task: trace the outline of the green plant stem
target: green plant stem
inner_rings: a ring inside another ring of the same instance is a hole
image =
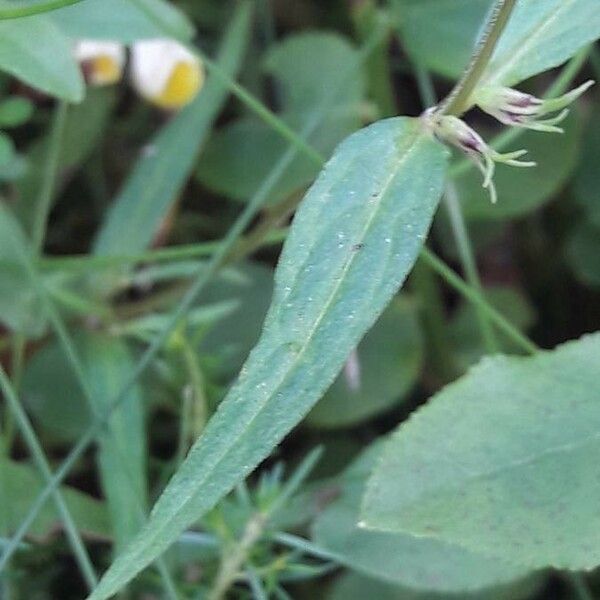
[[[23,438],[38,469],[46,482],[52,480],[52,472],[41,445],[33,428],[4,370],[0,364],[0,388],[15,419],[21,431]],[[98,581],[95,571],[79,532],[59,489],[55,488],[53,492],[53,499],[65,530],[66,535],[74,554],[77,563],[89,590],[93,590]]]
[[[237,579],[244,564],[248,557],[249,552],[262,535],[266,522],[266,517],[259,512],[248,521],[241,539],[229,550],[226,549],[222,554],[222,558],[215,582],[208,596],[207,600],[223,600],[226,596],[227,592]]]
[[[529,354],[535,354],[540,350],[535,344],[524,335],[487,302],[479,293],[463,280],[449,267],[446,264],[427,248],[423,248],[420,256],[426,264],[447,282],[451,286],[463,296],[470,301],[477,307],[484,311],[489,320],[497,326],[499,330],[504,333],[520,347]]]
[[[497,44],[509,20],[517,0],[496,0],[486,27],[476,49],[471,62],[463,76],[446,100],[440,106],[439,113],[458,116],[462,115],[470,106],[470,99],[472,94],[485,71],[491,59]]]
[[[7,20],[19,18],[52,11],[63,7],[79,3],[83,0],[42,0],[38,2],[22,3],[22,6],[18,6],[16,2],[4,2],[0,3],[0,20]]]
[[[51,210],[56,183],[62,142],[65,128],[68,109],[68,104],[63,101],[58,101],[54,110],[47,150],[47,159],[44,167],[41,187],[35,209],[31,235],[33,248],[39,253],[43,245],[49,214]]]
[[[314,162],[320,164],[321,160],[320,154],[305,140],[298,136],[298,134],[260,101],[239,84],[214,61],[204,54],[196,49],[196,51],[201,57],[210,73],[226,85],[230,92],[240,100],[261,119],[284,139],[303,154]]]
[[[471,287],[483,297],[483,288],[477,267],[475,257],[460,203],[456,187],[453,182],[448,182],[444,196],[444,201],[452,230],[454,239],[457,246],[461,262],[467,281]],[[484,345],[489,355],[499,351],[499,346],[494,331],[486,314],[481,308],[477,306],[476,314]]]
[[[565,66],[555,81],[547,90],[543,97],[548,98],[559,96],[565,93],[587,60],[593,47],[589,46],[584,48],[573,57]],[[519,128],[513,127],[504,131],[492,139],[490,143],[491,147],[498,151],[502,151],[522,136],[527,130]],[[450,176],[456,178],[469,170],[474,164],[468,159],[464,158],[454,164],[450,169]]]
[[[470,285],[481,294],[482,288],[470,239],[455,185],[451,182],[447,182],[444,201],[449,217],[454,239],[458,249],[463,269]],[[424,108],[435,105],[437,101],[432,79],[426,69],[417,63],[413,66],[421,99]],[[439,322],[441,317],[430,313],[427,320],[431,336],[435,336],[432,340],[432,348],[440,361],[442,351],[450,352],[448,341],[444,343],[445,334],[443,321]],[[484,313],[476,307],[476,313],[485,346],[488,353],[495,353],[498,348],[493,329]],[[433,293],[434,282],[428,284],[428,294]]]
[[[446,318],[441,291],[435,276],[430,269],[420,258],[413,270],[411,277],[413,288],[418,297],[422,324],[425,334],[429,358],[432,370],[443,384],[452,381],[458,372],[446,331]]]

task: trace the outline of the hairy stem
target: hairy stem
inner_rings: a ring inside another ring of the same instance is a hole
[[[223,600],[226,596],[227,592],[235,582],[247,558],[250,551],[254,545],[262,535],[265,524],[265,516],[259,513],[248,521],[242,537],[236,545],[229,551],[223,552],[221,564],[213,587],[208,597],[208,600]]]
[[[470,98],[489,63],[498,42],[509,20],[517,0],[497,0],[489,18],[487,25],[474,53],[470,64],[462,77],[449,96],[441,105],[439,109],[439,114],[444,114],[460,116],[470,107]]]

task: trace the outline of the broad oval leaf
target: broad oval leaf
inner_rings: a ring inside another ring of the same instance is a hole
[[[79,67],[73,55],[71,41],[47,16],[43,15],[0,22],[0,70],[6,71],[26,83],[48,94],[74,102],[81,101],[84,94],[84,83]]]
[[[45,483],[42,477],[35,468],[28,463],[9,460],[2,451],[0,455],[0,522],[5,527],[3,534],[11,534],[17,530],[29,511],[35,499],[44,489]],[[105,504],[72,487],[64,485],[59,490],[78,530],[85,535],[109,539],[111,534],[108,513]],[[60,518],[53,503],[47,503],[40,512],[29,531],[29,536],[35,539],[46,539],[57,531],[57,527],[60,523]],[[0,438],[0,443],[5,441]]]
[[[595,334],[528,358],[500,357],[486,359],[467,375],[443,390],[398,430],[389,443],[370,481],[364,501],[363,518],[367,527],[431,537],[534,568],[551,567],[576,570],[590,569],[600,564],[599,528],[600,520],[596,498],[600,495],[600,464],[595,458],[600,448],[600,409],[598,387],[600,372],[600,334]]]
[[[310,138],[311,144],[325,156],[329,156],[338,143],[361,126],[363,119],[366,85],[359,52],[343,36],[322,32],[311,32],[289,36],[270,50],[263,61],[265,72],[276,79],[275,85],[281,105],[281,117],[294,130],[301,131],[309,114],[317,108],[323,105],[321,124]],[[246,201],[255,194],[277,160],[286,151],[287,143],[277,132],[255,117],[243,117],[219,130],[211,139],[201,159],[197,174],[201,182],[213,190],[237,200]],[[271,195],[272,201],[279,201],[307,185],[315,178],[319,170],[315,162],[304,156],[298,156],[286,170]],[[341,91],[332,98],[330,91],[338,87]],[[352,78],[347,77],[349,72],[354,73]]]
[[[402,587],[386,583],[376,579],[365,577],[354,573],[350,573],[338,579],[327,594],[326,600],[365,600],[365,598],[373,598],[377,600],[457,600],[456,596],[408,590]],[[540,577],[530,577],[511,585],[497,587],[493,589],[459,596],[469,600],[525,600],[533,597],[540,589],[544,580]]]
[[[265,458],[280,440],[300,421],[331,384],[349,354],[395,294],[415,262],[426,235],[441,194],[447,162],[447,151],[424,130],[421,120],[398,118],[381,121],[353,135],[340,146],[308,193],[297,214],[276,272],[274,296],[262,336],[248,359],[239,378],[155,506],[146,527],[109,570],[91,597],[95,600],[110,597],[167,548],[189,526],[214,505]]]
[[[400,586],[406,590],[443,594],[465,594],[515,583],[531,573],[527,568],[488,558],[450,543],[416,537],[402,533],[369,531],[358,526],[361,500],[368,477],[379,459],[384,442],[377,442],[365,451],[344,473],[340,479],[341,493],[318,517],[313,526],[313,542],[335,556],[336,560],[363,575]]]

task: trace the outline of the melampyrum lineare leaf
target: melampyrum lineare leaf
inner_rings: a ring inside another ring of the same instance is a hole
[[[490,63],[482,78],[481,85],[493,85],[514,86],[528,78],[564,63],[580,49],[600,37],[600,13],[597,0],[518,0],[517,4]],[[414,59],[429,69],[450,77],[458,78],[467,64],[487,13],[494,4],[492,0],[392,0],[397,9],[399,25],[403,42]]]
[[[362,517],[367,528],[429,537],[532,568],[590,569],[600,565],[600,516],[597,499],[600,495],[600,389],[600,334],[594,334],[527,358],[498,356],[487,358],[465,376],[442,390],[398,429],[389,442],[371,478],[363,502]]]
[[[341,369],[347,357],[399,289],[414,264],[425,239],[442,192],[447,164],[447,151],[426,132],[420,119],[397,118],[379,122],[353,135],[342,143],[306,196],[297,213],[277,269],[274,296],[260,340],[247,361],[237,381],[156,504],[144,529],[110,568],[90,598],[94,600],[108,599],[172,544],[186,528],[194,523],[267,457],[271,451],[321,397]]]

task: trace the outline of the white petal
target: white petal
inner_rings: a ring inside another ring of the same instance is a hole
[[[131,68],[131,75],[134,88],[143,96],[151,99],[159,96],[164,90],[175,67],[180,63],[199,64],[198,58],[178,42],[168,39],[160,39],[142,40],[135,43],[132,49]]]
[[[109,41],[103,41],[81,40],[76,43],[74,50],[74,54],[78,62],[83,62],[103,56],[107,56],[114,60],[120,69],[124,68],[125,60],[125,49],[123,45],[117,42]]]

